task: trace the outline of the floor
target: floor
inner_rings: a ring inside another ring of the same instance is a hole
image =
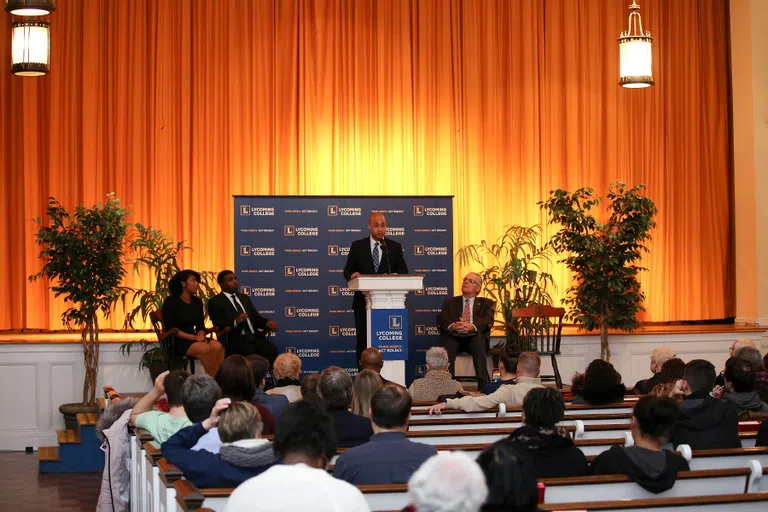
[[[27,454],[20,452],[0,452],[0,511],[18,512],[57,511],[69,512],[95,510],[101,483],[101,473],[56,473],[38,474],[38,453]]]

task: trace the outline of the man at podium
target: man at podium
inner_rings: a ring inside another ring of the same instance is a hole
[[[369,216],[368,225],[370,236],[352,243],[344,270],[344,277],[348,281],[360,275],[371,274],[407,274],[408,270],[400,243],[385,237],[387,225],[385,215],[375,212]],[[356,353],[356,359],[359,365],[362,352],[367,348],[367,322],[365,298],[363,293],[358,291],[354,293],[353,304],[357,340]]]

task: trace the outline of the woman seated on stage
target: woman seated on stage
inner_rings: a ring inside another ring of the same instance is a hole
[[[199,286],[200,274],[193,270],[182,270],[174,275],[169,282],[169,295],[164,302],[162,308],[163,322],[165,330],[178,327],[179,331],[175,336],[173,351],[174,355],[181,357],[185,356],[192,357],[200,361],[206,373],[211,376],[215,375],[224,358],[224,348],[217,340],[206,340],[204,309],[202,300],[197,296]]]

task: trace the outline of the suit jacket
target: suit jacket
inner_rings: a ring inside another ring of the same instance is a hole
[[[473,322],[477,329],[477,333],[481,334],[489,332],[494,320],[494,314],[495,304],[493,300],[482,297],[475,297],[473,308]],[[448,333],[448,326],[453,323],[461,320],[463,311],[463,296],[448,298],[444,301],[441,312],[438,317],[438,322],[442,331]]]
[[[360,445],[369,441],[373,433],[371,422],[369,418],[358,416],[345,409],[329,409],[328,411],[333,419],[336,436],[337,437],[338,447],[351,447]]]
[[[401,244],[395,241],[385,237],[384,240],[388,249],[386,256],[383,252],[377,273],[374,269],[373,260],[370,244],[370,236],[366,238],[354,241],[351,245],[344,271],[344,276],[347,281],[351,280],[351,275],[355,272],[362,274],[408,274],[408,269],[404,257]],[[364,307],[365,303],[364,295],[360,292],[356,292],[354,296],[353,303],[354,307]]]
[[[211,299],[208,304],[208,310],[210,318],[213,324],[219,328],[230,327],[230,336],[240,336],[244,335],[244,329],[248,326],[247,322],[243,322],[239,325],[235,325],[235,321],[239,313],[230,299],[222,292]],[[236,295],[250,319],[254,329],[265,329],[267,324],[268,320],[260,315],[251,302],[248,296],[237,292]],[[254,335],[259,336],[262,335],[257,331]]]

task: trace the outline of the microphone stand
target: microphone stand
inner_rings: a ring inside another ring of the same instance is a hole
[[[382,249],[384,259],[386,263],[387,273],[387,274],[391,274],[391,267],[390,262],[388,256],[388,247],[383,238],[380,242],[380,246]]]

